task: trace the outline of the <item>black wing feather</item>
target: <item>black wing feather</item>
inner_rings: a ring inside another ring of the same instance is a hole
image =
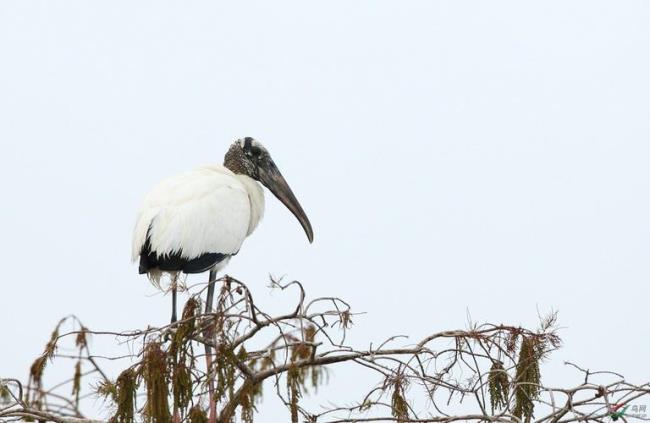
[[[139,274],[143,274],[155,269],[166,271],[181,271],[185,273],[203,273],[230,256],[230,254],[214,253],[206,253],[194,258],[186,258],[182,257],[182,251],[174,252],[170,254],[158,255],[157,252],[151,250],[149,234],[147,234],[146,240],[140,253]]]

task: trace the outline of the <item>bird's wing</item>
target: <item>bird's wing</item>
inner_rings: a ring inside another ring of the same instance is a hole
[[[133,238],[133,261],[137,259],[148,236],[150,241],[151,250],[160,255],[179,251],[184,258],[193,258],[205,253],[233,254],[238,251],[248,232],[251,209],[250,201],[245,187],[232,173],[224,168],[215,166],[198,169],[164,180],[147,195],[137,218]]]

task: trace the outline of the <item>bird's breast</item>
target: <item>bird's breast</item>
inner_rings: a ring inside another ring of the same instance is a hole
[[[250,215],[247,236],[253,232],[263,217],[265,204],[264,193],[262,186],[255,180],[245,175],[234,175],[242,184],[247,192],[250,204]]]

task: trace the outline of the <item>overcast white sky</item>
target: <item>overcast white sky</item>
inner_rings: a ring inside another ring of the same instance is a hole
[[[342,296],[367,315],[357,318],[350,341],[361,347],[395,333],[417,337],[435,331],[466,327],[468,312],[473,320],[536,326],[539,313],[558,310],[565,344],[542,374],[546,381],[579,383],[579,377],[561,364],[566,359],[593,369],[614,369],[636,382],[650,379],[648,309],[650,305],[650,165],[650,1],[327,1],[319,4],[301,1],[214,2],[210,1],[4,1],[0,3],[0,124],[1,160],[0,255],[2,262],[0,376],[24,377],[58,318],[74,312],[93,329],[127,329],[165,323],[169,317],[169,298],[158,295],[129,261],[133,217],[143,195],[160,179],[204,163],[221,162],[229,143],[242,136],[255,136],[267,146],[312,220],[316,241],[310,246],[292,215],[268,194],[266,218],[226,270],[257,288],[258,302],[280,310],[287,298],[269,294],[264,286],[267,273],[302,280],[311,296]],[[332,381],[343,397],[356,389],[344,372],[335,372]]]

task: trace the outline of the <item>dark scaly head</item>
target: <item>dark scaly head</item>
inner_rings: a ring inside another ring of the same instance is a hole
[[[260,182],[274,194],[294,215],[300,223],[304,230],[310,243],[313,241],[313,231],[309,220],[307,216],[284,178],[275,164],[266,148],[258,141],[250,137],[245,137],[232,144],[225,156],[224,161],[224,166],[236,174],[246,175]]]

